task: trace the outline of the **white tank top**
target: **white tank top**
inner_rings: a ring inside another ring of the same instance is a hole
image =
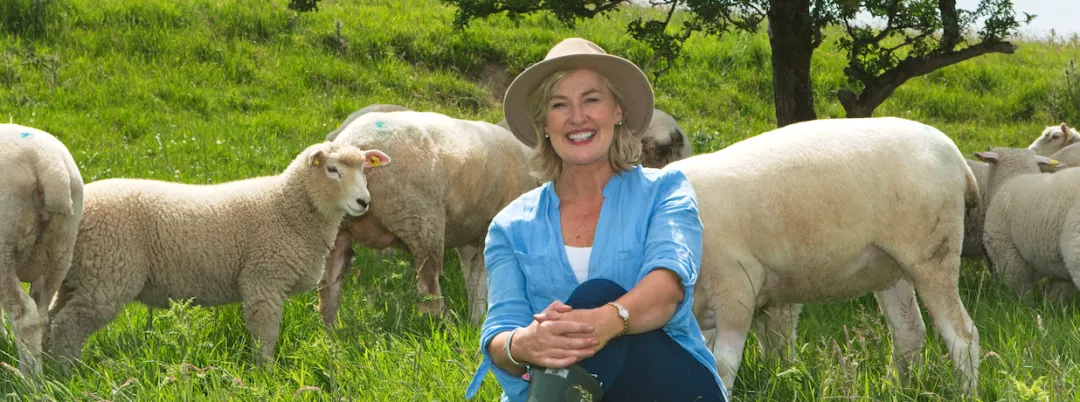
[[[579,247],[565,246],[568,259],[575,276],[580,283],[585,282],[588,278],[588,266],[592,247]]]

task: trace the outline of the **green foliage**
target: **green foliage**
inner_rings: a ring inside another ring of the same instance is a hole
[[[56,29],[62,22],[68,4],[66,0],[5,0],[0,2],[0,30],[14,36],[33,38],[42,38]]]
[[[64,28],[37,39],[0,31],[0,119],[51,131],[69,147],[87,183],[113,177],[147,178],[193,183],[215,183],[277,173],[303,148],[322,139],[350,113],[371,103],[389,103],[494,123],[502,118],[498,77],[512,78],[564,37],[583,36],[638,63],[647,63],[653,52],[624,31],[637,18],[664,19],[667,11],[621,7],[570,28],[549,13],[522,15],[516,23],[502,17],[475,21],[460,34],[453,27],[455,9],[434,0],[320,2],[320,11],[299,17],[279,4],[258,1],[72,0]],[[179,300],[170,310],[156,310],[152,328],[147,329],[147,309],[134,303],[87,342],[82,363],[70,378],[48,373],[39,389],[27,387],[12,370],[0,367],[0,398],[7,400],[302,401],[460,401],[479,360],[479,326],[467,323],[464,286],[455,253],[447,251],[442,286],[453,317],[443,324],[418,315],[415,276],[407,256],[380,259],[360,249],[345,279],[339,330],[329,334],[321,328],[314,291],[293,298],[285,305],[276,369],[262,370],[253,367],[250,337],[238,305],[204,309]],[[871,295],[851,301],[806,307],[799,325],[798,360],[788,363],[766,361],[750,337],[734,393],[742,401],[889,400],[960,400],[953,387],[956,376],[927,314],[927,348],[911,384],[902,385],[890,378],[891,340]],[[1025,41],[1015,55],[988,55],[911,80],[879,108],[876,114],[911,118],[937,127],[952,137],[966,156],[989,145],[1026,146],[1047,125],[1077,121],[1065,113],[1067,90],[1077,91],[1074,60],[1080,60],[1080,41]],[[990,276],[980,264],[966,262],[959,293],[980,330],[984,359],[979,373],[982,400],[1077,399],[1080,378],[1077,306],[1023,301]],[[695,153],[711,152],[774,127],[767,34],[734,30],[721,38],[692,35],[682,44],[680,67],[670,69],[655,86],[657,106],[675,116],[690,137]],[[830,95],[845,84],[845,59],[834,43],[823,42],[813,58],[817,113],[824,118],[843,117],[844,110]],[[0,341],[0,364],[18,365],[11,335]],[[476,400],[495,401],[500,391],[490,374]],[[675,13],[674,23],[689,20]]]
[[[287,7],[292,10],[302,13],[305,12],[318,11],[318,2],[322,0],[289,0]]]

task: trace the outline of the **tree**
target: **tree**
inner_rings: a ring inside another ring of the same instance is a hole
[[[1016,20],[1010,0],[982,0],[975,11],[956,9],[955,0],[650,0],[650,4],[669,7],[664,19],[643,21],[640,17],[629,24],[628,31],[632,37],[649,45],[655,54],[645,67],[658,79],[676,63],[683,43],[694,31],[717,37],[733,30],[755,32],[767,17],[769,39],[772,52],[772,74],[777,125],[782,126],[796,122],[816,119],[810,66],[811,56],[824,39],[824,27],[834,25],[841,27],[844,33],[835,42],[847,54],[849,62],[844,71],[852,87],[838,91],[837,96],[848,117],[867,117],[901,85],[910,79],[988,53],[1012,53],[1017,47],[1003,39],[1015,33],[1021,22]],[[457,7],[455,26],[464,29],[471,20],[505,12],[511,19],[527,13],[550,11],[561,21],[571,26],[579,19],[592,18],[614,9],[630,0],[442,0]],[[691,14],[676,33],[666,32],[676,10],[682,8]],[[884,26],[877,27],[856,19],[861,14],[884,20]],[[965,29],[977,23],[982,24],[975,37],[965,34]],[[1026,14],[1025,25],[1035,16]]]

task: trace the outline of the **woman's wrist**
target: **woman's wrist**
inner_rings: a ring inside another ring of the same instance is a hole
[[[509,361],[516,366],[527,369],[530,364],[524,355],[524,351],[522,342],[523,338],[527,338],[526,331],[526,327],[522,327],[510,331],[510,334],[507,336],[505,352]]]

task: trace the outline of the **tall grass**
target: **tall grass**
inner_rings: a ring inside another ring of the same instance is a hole
[[[435,0],[380,1],[324,0],[316,13],[289,11],[284,1],[14,0],[0,3],[0,116],[52,132],[69,146],[87,182],[113,177],[139,177],[193,183],[215,183],[280,172],[298,151],[321,139],[351,112],[370,103],[389,103],[493,122],[501,119],[500,99],[509,79],[544,55],[563,36],[583,36],[644,66],[651,53],[626,35],[625,23],[648,9],[628,9],[569,29],[547,14],[525,16],[518,24],[500,16],[475,22],[462,33],[452,29],[453,10]],[[134,303],[86,344],[82,363],[70,377],[48,374],[39,389],[26,388],[12,370],[0,370],[0,394],[11,400],[459,400],[480,358],[477,348],[479,328],[465,321],[465,294],[455,253],[446,253],[444,289],[453,317],[442,323],[418,315],[414,276],[407,256],[383,260],[361,249],[346,279],[340,329],[330,334],[321,329],[314,292],[295,297],[285,307],[276,368],[261,371],[252,365],[251,342],[238,306],[202,308],[179,301],[171,310],[157,311],[149,329],[147,309]],[[988,145],[1027,145],[1046,125],[1080,120],[1074,60],[1080,59],[1078,42],[1025,41],[1014,55],[988,55],[910,81],[878,109],[878,114],[907,117],[941,127],[967,155]],[[801,321],[798,360],[788,363],[765,361],[751,337],[735,387],[739,400],[956,400],[955,375],[928,317],[928,345],[911,384],[901,385],[890,376],[890,336],[871,296],[841,303],[806,307]],[[1020,300],[973,262],[965,262],[961,294],[983,337],[979,395],[985,400],[1069,400],[1077,398],[1077,307]],[[768,45],[764,32],[731,34],[719,40],[695,36],[686,43],[682,62],[655,83],[658,107],[675,115],[691,136],[695,153],[710,152],[774,127]],[[840,118],[844,112],[832,95],[845,84],[842,53],[826,41],[813,58],[817,113],[823,118]],[[0,362],[17,365],[13,339],[0,340]],[[490,402],[500,391],[490,376],[478,398]]]

